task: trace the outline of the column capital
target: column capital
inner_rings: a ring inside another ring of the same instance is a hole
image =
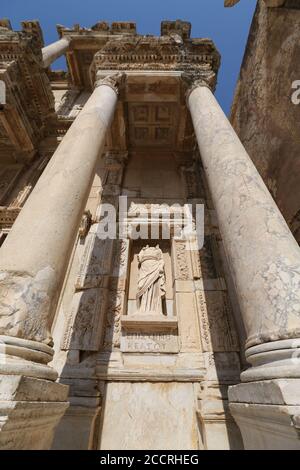
[[[125,85],[126,75],[127,74],[120,72],[116,72],[118,73],[111,74],[104,77],[100,78],[98,73],[96,77],[95,88],[97,88],[104,85],[108,86],[113,89],[118,96],[119,96],[121,92]]]
[[[201,71],[191,72],[183,72],[181,76],[182,81],[185,89],[186,99],[188,102],[188,99],[193,90],[198,87],[205,87],[209,88],[213,93],[216,86],[216,77],[217,79],[216,73],[211,70],[206,70],[202,72]]]

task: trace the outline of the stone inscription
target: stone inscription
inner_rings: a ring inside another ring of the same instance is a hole
[[[122,352],[161,353],[179,353],[178,340],[178,335],[156,333],[152,334],[134,333],[123,333],[121,340],[121,350]]]

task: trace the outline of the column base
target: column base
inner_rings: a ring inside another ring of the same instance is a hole
[[[55,381],[58,376],[57,372],[51,367],[47,365],[51,360],[52,362],[54,352],[52,348],[43,343],[9,336],[0,335],[0,375],[23,375],[27,377],[34,377],[42,379]]]
[[[278,379],[239,384],[229,388],[230,411],[241,431],[244,443],[245,449],[250,450],[300,450],[300,379]]]
[[[0,375],[0,450],[41,450],[50,449],[52,442],[55,428],[68,406],[67,398],[68,394],[68,386],[62,385],[51,381],[17,375]]]
[[[273,379],[286,379],[300,378],[300,338],[296,339],[291,339],[281,340],[265,343],[248,348],[245,353],[247,360],[252,366],[241,374],[241,378],[242,382],[248,382],[261,381]]]

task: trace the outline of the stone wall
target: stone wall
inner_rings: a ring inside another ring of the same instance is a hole
[[[299,157],[300,143],[299,128],[300,106],[292,103],[292,95],[295,91],[292,87],[293,82],[300,79],[300,65],[299,61],[300,45],[300,7],[299,2],[286,2],[283,8],[267,8],[263,0],[259,0],[251,28],[234,100],[231,113],[231,120],[234,127],[272,194],[295,236],[300,242],[300,216],[300,187],[299,183],[300,171],[300,162]]]

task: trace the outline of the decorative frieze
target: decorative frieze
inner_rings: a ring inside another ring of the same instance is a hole
[[[171,31],[185,40],[184,45],[186,50],[186,54],[182,54],[182,40],[176,41],[176,36],[166,35],[159,37],[151,36],[133,37],[128,37],[122,41],[115,39],[109,40],[99,52],[94,57],[93,68],[103,70],[140,70],[141,68],[145,70],[179,70],[200,69],[205,64],[215,70],[219,69],[220,57],[212,42],[208,39],[186,40],[185,35],[180,36],[180,30]]]
[[[122,278],[126,279],[128,272],[129,251],[130,245],[130,240],[126,239],[116,239],[114,243],[114,253],[113,257],[114,259],[111,276],[119,280]]]
[[[196,298],[199,315],[201,340],[204,353],[205,352],[213,352],[239,351],[239,345],[233,320],[232,314],[227,297],[227,294],[221,291],[206,291],[196,290]]]
[[[21,208],[16,209],[12,208],[4,207],[0,207],[0,227],[1,229],[5,228],[11,228],[15,221],[21,210]]]
[[[121,340],[121,318],[124,313],[125,301],[125,293],[120,290],[111,291],[108,294],[108,298],[106,318],[105,331],[105,335],[103,345],[103,350],[111,350],[114,348],[119,348]]]
[[[111,259],[113,247],[113,240],[107,239],[102,239],[98,237],[97,232],[98,224],[93,224],[85,240],[85,247],[75,285],[77,290],[94,288],[103,285],[104,280],[110,276],[111,266]]]
[[[101,343],[101,338],[103,333],[105,318],[105,310],[107,298],[107,289],[94,288],[79,292],[77,292],[73,295],[70,312],[68,316],[66,328],[61,347],[64,350],[98,351]]]
[[[2,65],[0,72],[0,79],[6,83],[6,105],[0,118],[2,124],[6,131],[5,139],[7,145],[11,145],[15,150],[23,154],[24,159],[30,159],[32,151],[46,134],[46,129],[55,126],[56,118],[54,111],[54,100],[49,80],[46,74],[42,69],[42,56],[41,49],[43,42],[41,30],[38,22],[34,21],[22,22],[23,30],[18,33],[2,27],[0,31],[0,61]]]
[[[174,240],[173,238],[172,243],[172,262],[174,273],[174,280],[186,280],[193,279],[193,276],[190,256],[190,252],[188,242],[184,241]]]

